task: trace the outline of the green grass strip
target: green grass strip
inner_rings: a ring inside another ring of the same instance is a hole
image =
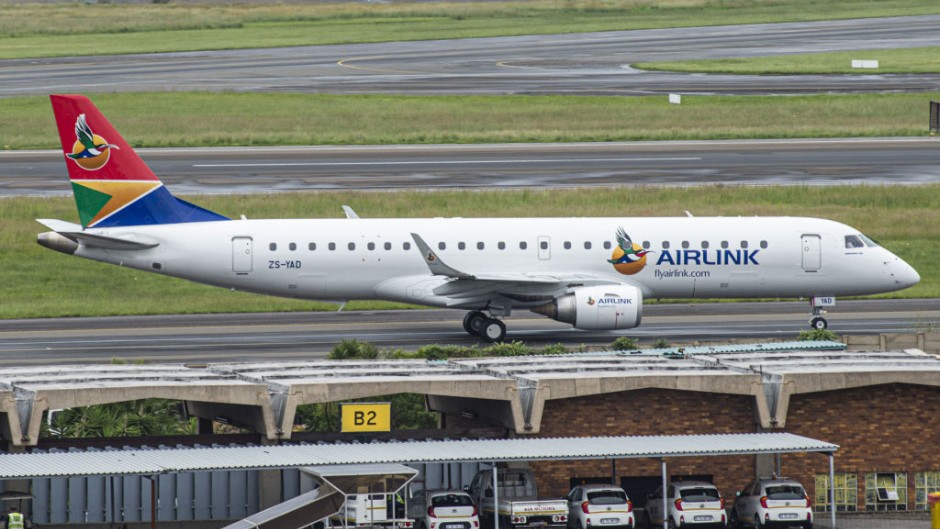
[[[665,0],[594,0],[574,2],[567,0],[536,0],[529,2],[330,3],[271,4],[250,2],[233,4],[168,3],[164,4],[63,2],[36,3],[0,2],[0,59],[271,47],[581,32],[894,16],[940,13],[940,7],[935,0]]]
[[[469,217],[504,216],[682,216],[687,209],[697,216],[720,215],[782,215],[823,217],[847,223],[874,238],[914,266],[923,278],[917,287],[882,297],[940,297],[940,245],[936,245],[936,226],[940,225],[940,185],[916,186],[800,187],[733,187],[584,189],[551,191],[516,190],[512,191],[342,192],[297,193],[190,197],[193,202],[232,217],[267,218],[342,217],[340,204],[350,204],[363,218],[456,216]],[[49,198],[11,198],[0,201],[0,313],[0,318],[142,314],[325,310],[336,309],[332,305],[240,293],[72,257],[37,246],[36,234],[47,229],[32,220],[39,217],[77,221],[74,201],[69,197]],[[401,307],[390,303],[353,302],[350,309]],[[63,191],[69,186],[63,179]]]
[[[190,146],[473,143],[782,138],[878,136],[915,136],[928,134],[928,101],[940,98],[940,93],[817,95],[783,97],[765,96],[685,96],[681,105],[669,105],[667,97],[571,96],[456,96],[332,95],[225,93],[172,93],[95,94],[91,98],[132,145],[149,147]],[[60,148],[48,97],[0,98],[0,149]]]
[[[757,75],[834,74],[856,74],[861,75],[884,74],[913,74],[940,73],[940,47],[923,47],[918,48],[840,52],[713,60],[708,60],[635,63],[633,67],[644,70]],[[852,68],[852,60],[879,60],[879,67],[875,69]]]

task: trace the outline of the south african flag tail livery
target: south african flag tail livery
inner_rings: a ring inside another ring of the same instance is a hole
[[[93,104],[86,97],[78,95],[52,95],[51,101],[82,226],[88,228],[159,224],[222,220],[229,220],[222,216],[175,197],[169,193],[162,183]]]

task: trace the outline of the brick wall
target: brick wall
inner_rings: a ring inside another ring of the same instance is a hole
[[[856,473],[858,477],[858,510],[865,510],[865,474],[873,472],[906,472],[908,481],[908,510],[914,509],[914,476],[917,471],[940,471],[940,388],[897,384],[885,385],[793,396],[790,403],[785,431],[818,439],[840,445],[835,457],[835,469],[837,473]],[[821,455],[783,455],[783,472],[790,477],[800,480],[813,496],[815,490],[815,473],[828,474],[828,458]]]
[[[660,389],[644,389],[635,391],[547,401],[540,436],[545,437],[576,437],[600,435],[672,435],[728,433],[751,433],[757,431],[753,397]],[[667,461],[669,473],[691,475],[714,474],[716,484],[726,498],[733,497],[734,492],[753,478],[755,471],[755,456],[674,458]],[[537,462],[531,465],[538,481],[541,495],[560,497],[568,493],[570,477],[588,477],[607,476],[611,475],[611,462],[604,460],[558,461]],[[616,462],[617,476],[661,476],[660,461],[647,459],[621,459]],[[636,499],[641,506],[644,499]]]

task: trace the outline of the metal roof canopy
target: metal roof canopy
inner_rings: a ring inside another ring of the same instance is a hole
[[[347,495],[355,494],[363,489],[385,492],[397,492],[414,479],[419,473],[416,469],[400,464],[370,464],[368,465],[326,465],[306,467],[301,467],[301,471],[312,475],[315,479],[332,487]],[[381,489],[376,489],[376,485],[381,485]]]
[[[13,454],[0,454],[0,479],[19,479],[67,476],[138,475],[199,471],[291,468],[324,465],[345,465],[386,463],[508,461],[651,458],[792,453],[804,452],[835,453],[839,445],[788,433],[750,433],[746,434],[548,438],[519,438],[500,440],[443,440],[378,443],[346,443],[334,444],[127,450]]]

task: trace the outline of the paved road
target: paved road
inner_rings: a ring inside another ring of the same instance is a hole
[[[464,333],[461,326],[462,311],[434,310],[399,311],[197,315],[17,320],[0,320],[0,366],[111,362],[112,358],[141,359],[153,362],[210,362],[323,358],[338,341],[351,338],[371,342],[381,347],[414,350],[429,343],[473,345],[480,341]],[[806,327],[807,305],[799,302],[769,302],[765,303],[715,303],[646,305],[642,327],[633,330],[603,332],[581,331],[528,312],[519,312],[507,320],[508,340],[521,340],[534,346],[562,343],[572,348],[584,346],[601,349],[620,336],[638,337],[647,346],[660,337],[674,344],[736,340],[743,343],[768,339],[793,339]],[[940,299],[926,300],[881,300],[841,301],[829,315],[830,328],[838,334],[870,334],[935,330],[940,326]]]
[[[940,15],[926,16],[811,22],[451,40],[113,56],[12,60],[0,61],[0,96],[127,91],[179,90],[275,91],[317,93],[484,94],[599,94],[640,95],[669,93],[780,94],[938,90],[940,75],[894,75],[871,73],[856,75],[737,76],[640,72],[629,66],[640,61],[720,58],[940,45]]]
[[[332,189],[353,190],[375,189],[552,187],[642,185],[692,186],[705,184],[778,185],[920,184],[940,182],[940,140],[933,138],[889,138],[879,139],[797,140],[544,144],[237,148],[175,149],[141,149],[141,155],[173,192],[184,194]],[[62,154],[58,151],[12,151],[0,155],[0,196],[71,193]]]

